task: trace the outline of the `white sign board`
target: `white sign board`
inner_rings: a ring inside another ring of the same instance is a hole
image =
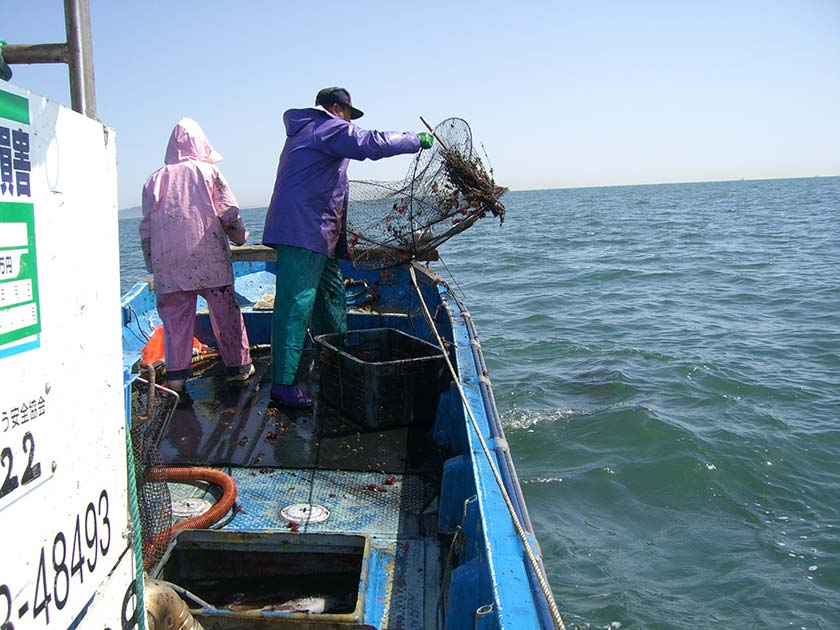
[[[119,308],[119,263],[115,134],[101,124],[9,84],[0,82],[0,533],[0,628],[103,628],[85,621],[89,611],[105,609],[97,603],[97,593],[127,593],[131,587],[133,556],[128,541],[125,404],[122,371]]]

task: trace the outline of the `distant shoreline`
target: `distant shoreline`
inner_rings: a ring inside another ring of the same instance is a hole
[[[130,207],[131,208],[121,209],[118,212],[118,216],[119,220],[126,219],[142,218],[142,210],[140,206]],[[240,210],[244,212],[255,210],[265,210],[268,206],[255,206],[257,207],[243,208]]]
[[[769,178],[747,179],[743,178],[723,180],[695,181],[648,183],[620,184],[581,186],[564,186],[549,188],[510,189],[511,193],[522,192],[531,192],[542,191],[611,188],[688,185],[731,183],[741,183],[771,181],[800,180],[807,179],[828,179],[840,177],[840,175],[815,175],[806,177]],[[119,210],[119,219],[142,218],[142,211],[140,206]],[[258,210],[263,210],[267,209],[267,205],[242,208],[243,211]]]

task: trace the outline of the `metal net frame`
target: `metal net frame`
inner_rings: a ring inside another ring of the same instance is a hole
[[[397,181],[351,180],[347,219],[348,256],[358,269],[382,269],[402,264],[427,255],[448,239],[466,229],[489,213],[504,222],[505,210],[500,198],[507,188],[498,186],[474,149],[471,130],[467,122],[459,118],[449,118],[437,125],[433,131],[436,141],[431,149],[420,151],[414,158],[405,178]]]

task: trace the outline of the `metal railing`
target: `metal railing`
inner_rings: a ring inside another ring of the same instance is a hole
[[[64,0],[64,7],[66,34],[67,41],[59,44],[7,44],[2,47],[3,60],[8,64],[66,63],[69,68],[69,77],[72,109],[93,119],[97,119],[94,73],[90,21],[90,0]]]

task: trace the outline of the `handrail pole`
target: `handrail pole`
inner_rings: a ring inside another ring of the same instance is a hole
[[[90,20],[90,5],[89,0],[64,0],[64,5],[70,85],[72,109],[91,118],[96,118],[96,105]]]
[[[7,44],[2,47],[3,60],[8,64],[66,63],[68,67],[72,110],[97,120],[94,71],[90,19],[90,0],[64,0],[65,27],[67,41],[63,43],[35,44]]]
[[[5,44],[2,49],[3,60],[8,64],[31,64],[54,63],[67,63],[67,44]]]

